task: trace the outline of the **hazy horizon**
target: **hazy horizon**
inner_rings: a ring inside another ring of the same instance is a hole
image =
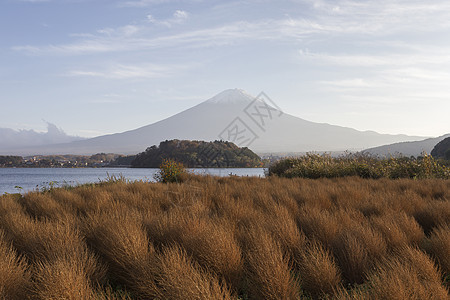
[[[1,92],[0,128],[45,132],[48,120],[70,136],[91,137],[135,129],[164,119],[200,103],[227,89],[240,87],[256,97],[262,90],[287,113],[311,121],[385,133],[421,136],[440,136],[449,132],[450,120],[447,115],[450,110],[450,40],[443,38],[450,34],[450,3],[442,0],[428,2],[414,1],[324,1],[316,0],[250,1],[152,0],[7,0],[0,3],[0,30],[2,37],[0,52],[0,80]]]

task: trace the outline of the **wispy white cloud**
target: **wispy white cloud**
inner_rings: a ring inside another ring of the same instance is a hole
[[[156,4],[165,3],[169,2],[171,0],[138,0],[136,1],[127,1],[119,2],[118,6],[119,5],[121,7],[145,7]]]
[[[414,103],[436,103],[441,102],[444,106],[450,97],[450,87],[448,83],[450,80],[450,72],[443,71],[439,69],[423,67],[411,67],[395,68],[380,68],[365,73],[361,72],[361,78],[334,79],[315,82],[324,89],[332,92],[342,99],[367,103],[378,103],[382,104],[395,103],[404,103],[408,102],[412,105]]]
[[[100,69],[89,69],[81,69],[69,71],[66,75],[71,76],[94,77],[104,78],[109,79],[120,79],[159,78],[170,77],[175,75],[191,67],[187,65],[160,65],[156,64],[130,65],[119,64]]]
[[[182,22],[189,18],[189,13],[183,10],[176,10],[173,15],[174,20],[177,22]]]
[[[166,19],[162,20],[157,19],[152,15],[151,14],[147,15],[147,21],[150,23],[154,24],[163,25],[170,28],[171,27],[176,24],[181,24],[187,21],[189,17],[190,14],[186,11],[182,10],[176,10],[173,14],[171,18]]]
[[[124,101],[120,99],[114,98],[98,98],[88,102],[95,104],[114,104],[123,103]]]
[[[358,102],[373,105],[383,105],[405,103],[414,104],[441,103],[444,107],[450,98],[450,70],[450,45],[441,47],[431,46],[424,46],[417,42],[419,44],[403,45],[399,49],[395,48],[389,52],[381,51],[371,54],[360,51],[355,54],[339,53],[316,53],[305,50],[300,50],[298,64],[301,65],[307,63],[319,68],[325,69],[329,72],[336,69],[339,74],[328,80],[317,80],[316,84],[322,89],[332,93],[349,103]]]
[[[339,35],[345,36],[358,34],[384,36],[388,38],[394,34],[404,32],[424,32],[450,28],[450,2],[442,0],[425,2],[416,0],[409,1],[393,0],[370,0],[364,1],[338,0],[333,2],[320,0],[296,0],[310,5],[316,13],[300,16],[275,19],[252,20],[218,24],[207,29],[188,29],[180,28],[176,34],[165,35],[151,30],[152,24],[157,24],[169,27],[186,22],[191,15],[185,10],[176,10],[168,19],[160,19],[151,14],[147,15],[147,22],[142,22],[138,25],[128,25],[116,28],[104,28],[95,33],[86,33],[76,35],[81,39],[72,43],[40,46],[32,45],[20,45],[12,48],[16,50],[35,54],[49,52],[53,54],[57,52],[71,54],[140,50],[156,47],[182,46],[187,43],[191,43],[198,47],[215,45],[222,45],[245,39],[246,41],[266,39],[282,40],[294,42],[314,35],[317,38]],[[120,2],[122,5],[135,6],[146,6],[157,3],[174,2],[169,0],[137,0]],[[365,58],[360,56],[360,62],[364,64]],[[132,39],[137,34],[139,34],[139,39]],[[44,1],[42,0],[27,0],[31,1]],[[372,64],[377,61],[366,62]]]
[[[435,69],[423,67],[422,68],[418,67],[407,67],[401,68],[390,69],[389,72],[383,72],[386,77],[390,76],[412,80],[419,80],[423,82],[427,81],[427,85],[433,82],[437,83],[442,82],[446,82],[446,83],[450,82],[450,72],[446,71],[442,71],[442,69]],[[450,85],[448,89],[450,92]]]
[[[28,2],[32,3],[45,2],[49,2],[53,0],[17,0],[20,2]]]
[[[132,0],[128,1],[120,1],[118,4],[119,7],[128,7],[135,8],[146,7],[158,4],[170,3],[171,2],[175,3],[186,2],[201,2],[204,0]]]
[[[151,30],[154,24],[170,27],[184,23],[190,18],[190,14],[184,10],[176,10],[168,19],[161,19],[150,13],[145,21],[135,24],[114,28],[104,28],[95,33],[82,34],[77,36],[80,40],[65,44],[47,45],[40,46],[32,45],[20,45],[12,48],[16,50],[36,54],[40,53],[85,54],[103,52],[132,51],[166,47],[190,46],[199,48],[214,45],[224,45],[242,41],[269,40],[282,40],[286,42],[294,43],[305,39],[322,39],[332,36],[340,36],[345,37],[358,35],[363,36],[372,35],[389,39],[392,35],[404,32],[419,32],[436,31],[450,28],[450,2],[440,0],[435,2],[409,1],[356,1],[342,0],[334,1],[332,5],[329,1],[314,0],[303,0],[302,2],[309,3],[315,14],[292,17],[288,16],[277,19],[261,19],[218,23],[205,29],[177,28],[176,33]],[[122,2],[123,4],[140,6],[163,2],[166,0],[142,0]],[[376,64],[378,61],[368,61],[362,55],[359,59],[360,63]]]
[[[88,0],[8,0],[11,1],[21,2],[34,3],[42,3],[53,2],[68,3],[73,2],[77,2],[90,1]]]
[[[335,26],[337,31],[363,31],[367,33],[390,34],[398,31],[415,29],[421,31],[436,30],[442,28],[450,28],[450,2],[444,0],[428,1],[424,1],[414,0],[410,1],[398,0],[369,0],[365,1],[343,0],[332,1],[316,0],[304,0],[308,3],[316,10],[317,18],[318,22],[326,24],[330,26]]]
[[[130,37],[138,33],[142,28],[142,27],[134,25],[125,25],[127,26],[123,26],[116,28],[105,28],[97,30],[97,34],[98,33],[102,35],[111,37],[114,36]],[[93,35],[85,34],[84,37],[91,38],[95,38],[95,35]],[[83,37],[83,34],[81,34],[80,37]]]
[[[375,86],[376,85],[372,82],[366,79],[360,78],[353,78],[351,79],[336,80],[330,81],[320,81],[320,83],[331,86],[341,88],[370,88]]]
[[[384,54],[356,54],[322,53],[317,53],[306,50],[299,50],[299,55],[300,59],[312,61],[318,64],[354,67],[370,67],[393,66],[406,66],[423,64],[428,65],[435,65],[450,64],[450,48],[442,48],[437,51],[426,47],[420,47],[423,49],[408,53],[398,53],[392,52]]]
[[[435,66],[422,64],[413,65],[404,65],[400,66],[396,65],[372,68],[371,70],[364,68],[364,72],[359,73],[365,77],[344,79],[339,79],[328,81],[320,81],[320,83],[336,87],[349,88],[370,88],[391,87],[400,88],[409,87],[413,89],[421,87],[428,89],[431,87],[440,85],[447,88],[443,89],[450,95],[450,87],[447,82],[450,82],[450,72],[441,70],[443,69]],[[450,68],[450,64],[449,63],[445,69]]]
[[[144,26],[123,27],[116,29],[108,28],[99,30],[96,35],[83,35],[85,38],[75,42],[67,44],[40,46],[29,45],[12,47],[13,50],[20,51],[32,54],[58,54],[77,55],[104,52],[135,51],[158,48],[187,46],[198,48],[231,44],[241,41],[248,42],[256,40],[274,40],[300,38],[319,30],[314,25],[307,22],[292,22],[292,20],[262,20],[264,21],[253,22],[241,21],[205,29],[189,30],[175,34],[150,37],[144,33],[148,29]],[[182,22],[187,14],[180,11],[177,14],[177,22]],[[170,21],[162,21],[162,23],[172,24],[176,21],[172,20]],[[141,33],[140,37],[132,36],[137,32]]]

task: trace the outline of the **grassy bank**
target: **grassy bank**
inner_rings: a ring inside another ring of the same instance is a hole
[[[297,299],[301,298],[370,299],[448,299],[448,280],[450,272],[450,181],[434,179],[416,180],[362,179],[358,177],[318,180],[277,178],[222,178],[190,176],[181,184],[110,182],[67,189],[55,189],[42,193],[29,193],[23,196],[7,195],[0,198],[0,298],[13,299],[184,299]]]
[[[288,178],[309,178],[313,179],[322,178],[332,178],[352,176],[356,176],[375,179],[382,178],[397,179],[401,178],[422,179],[450,179],[450,167],[435,159],[429,155],[417,158],[398,157],[386,158],[379,158],[366,155],[351,154],[338,157],[333,157],[329,155],[308,154],[300,157],[283,159],[272,165],[269,169],[270,174]]]

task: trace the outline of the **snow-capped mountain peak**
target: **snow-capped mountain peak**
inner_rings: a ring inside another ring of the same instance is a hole
[[[206,101],[205,102],[205,103],[216,104],[233,104],[244,103],[242,102],[248,103],[254,100],[256,98],[255,97],[251,95],[244,91],[245,90],[234,88],[236,89],[230,89],[226,90],[211,98]]]

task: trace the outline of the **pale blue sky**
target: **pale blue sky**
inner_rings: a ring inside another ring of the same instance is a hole
[[[45,120],[54,123],[69,134],[87,137],[125,131],[149,124],[179,112],[230,88],[241,88],[254,95],[263,90],[286,112],[308,120],[388,133],[434,136],[450,133],[450,2],[444,0],[426,1],[404,0],[353,1],[349,0],[323,1],[319,0],[241,1],[161,0],[0,0],[0,127],[45,131]]]

